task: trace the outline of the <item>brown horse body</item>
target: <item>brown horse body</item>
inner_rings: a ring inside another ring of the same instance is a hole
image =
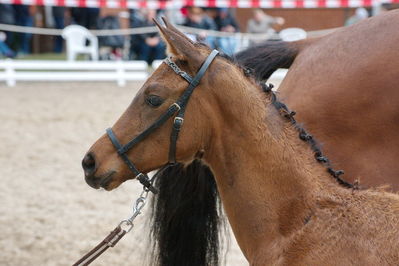
[[[252,79],[245,76],[242,69],[223,58],[216,58],[195,90],[187,107],[185,121],[178,140],[176,157],[178,161],[187,164],[197,157],[207,164],[214,174],[223,205],[240,247],[251,265],[399,265],[399,195],[369,190],[360,191],[342,187],[327,173],[324,165],[314,159],[314,152],[307,143],[298,138],[298,131],[292,118],[284,118],[276,108],[278,104],[270,92],[266,94]],[[124,144],[146,128],[170,106],[174,103],[188,83],[164,64],[149,78],[126,111],[113,127],[116,136]],[[118,155],[109,138],[105,134],[92,147],[83,162],[87,179],[109,190],[134,177]],[[173,121],[169,121],[127,152],[128,157],[141,171],[146,172],[159,168],[168,162],[168,144]],[[204,61],[210,52],[208,48],[194,44],[172,26],[160,27],[167,43],[169,52],[178,66],[192,75]],[[162,104],[155,106],[148,102],[148,97],[159,96]],[[173,265],[187,265],[180,262]],[[194,260],[190,265],[198,265]],[[186,246],[192,243],[179,243]]]
[[[353,182],[358,178],[362,187],[369,187],[387,184],[391,185],[395,190],[399,190],[399,165],[397,161],[399,156],[399,53],[397,48],[399,41],[399,33],[397,29],[399,22],[399,11],[393,11],[341,29],[324,37],[291,43],[280,43],[278,48],[275,44],[266,43],[257,48],[252,48],[237,55],[240,63],[245,66],[253,68],[262,79],[267,79],[275,68],[291,66],[287,75],[279,87],[279,96],[289,107],[297,112],[297,118],[322,144],[323,151],[332,162],[334,167],[345,171],[344,179]],[[281,57],[275,65],[266,66],[271,57]]]

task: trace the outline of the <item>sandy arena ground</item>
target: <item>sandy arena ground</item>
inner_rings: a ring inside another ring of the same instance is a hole
[[[85,183],[81,166],[81,159],[90,146],[102,135],[107,127],[112,125],[130,103],[142,83],[137,82],[121,88],[112,83],[19,83],[12,89],[0,83],[0,177],[3,184],[0,188],[0,265],[24,266],[29,265],[71,265],[85,253],[100,242],[121,220],[130,217],[132,204],[143,188],[136,180],[128,181],[112,192],[92,189]],[[134,229],[119,242],[117,246],[109,250],[93,263],[93,265],[148,265],[148,231],[150,226],[147,217],[149,209],[145,208],[142,215],[136,219]],[[231,233],[230,247],[226,257],[225,265],[248,265]],[[280,81],[275,81],[276,86]]]
[[[0,83],[0,177],[3,184],[0,188],[0,265],[24,266],[29,265],[71,265],[106,236],[121,220],[130,216],[132,202],[139,194],[141,187],[137,181],[128,181],[112,192],[91,189],[84,181],[81,160],[85,153],[98,137],[104,133],[105,128],[112,125],[128,105],[141,83],[131,83],[122,89],[113,83],[20,83],[12,89]],[[149,209],[145,208],[144,214],[136,220],[134,229],[120,241],[116,247],[109,250],[92,265],[146,265],[148,231],[147,216]],[[229,250],[225,265],[248,265],[232,236]]]

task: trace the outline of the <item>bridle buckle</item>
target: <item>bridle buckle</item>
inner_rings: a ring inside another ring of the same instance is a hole
[[[175,103],[172,104],[171,107],[174,106],[176,106],[178,110],[176,111],[180,111],[181,108],[179,104],[175,102]]]
[[[158,193],[157,189],[152,185],[152,180],[150,180],[146,174],[140,173],[134,178],[137,178],[142,185],[144,186],[144,190],[146,191],[150,191],[156,194]]]
[[[138,179],[144,177],[144,174],[140,172],[140,173],[136,175],[134,179]]]
[[[174,119],[174,121],[173,125],[176,130],[180,130],[180,129],[182,126],[184,122],[184,118],[177,116]]]

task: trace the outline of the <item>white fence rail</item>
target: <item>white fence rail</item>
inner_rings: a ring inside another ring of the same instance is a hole
[[[89,62],[83,62],[77,61],[73,62],[61,61],[23,61],[6,59],[8,60],[0,60],[0,82],[3,81],[9,86],[15,86],[17,81],[116,81],[119,86],[125,86],[127,81],[140,80],[144,80],[148,78],[148,74],[147,70],[148,66],[145,61],[135,61]]]
[[[4,82],[9,86],[15,86],[17,81],[115,81],[120,86],[125,86],[127,81],[142,81],[147,79],[149,75],[148,70],[148,64],[144,61],[109,61],[105,62],[99,61],[94,62],[88,61],[27,61],[6,59],[8,60],[0,60],[0,82]],[[283,79],[287,73],[287,69],[278,69],[269,79]],[[155,60],[152,65],[154,70],[163,62],[160,60]]]

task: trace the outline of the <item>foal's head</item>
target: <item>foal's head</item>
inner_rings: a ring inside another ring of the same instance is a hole
[[[189,163],[195,158],[201,156],[210,144],[213,129],[217,126],[215,116],[217,116],[218,101],[215,95],[216,88],[220,91],[224,85],[222,75],[233,76],[233,72],[239,70],[227,61],[216,58],[211,64],[195,89],[187,104],[184,120],[178,139],[176,147],[176,161],[183,163]],[[171,67],[163,63],[145,83],[129,106],[112,128],[116,138],[123,146],[146,129],[172,106],[188,86],[188,82],[173,71]],[[116,187],[126,180],[134,178],[135,174],[130,170],[121,158],[107,135],[103,135],[90,149],[84,158],[82,163],[85,173],[85,177],[88,184],[95,188],[101,187],[110,190]],[[131,148],[126,154],[129,159],[139,171],[145,173],[159,168],[168,163],[168,157],[171,133],[175,114],[171,118],[145,138]],[[194,43],[166,21],[166,27],[158,25],[167,46],[168,53],[180,69],[188,73],[191,77],[195,75],[210,53],[210,49],[202,45]]]

